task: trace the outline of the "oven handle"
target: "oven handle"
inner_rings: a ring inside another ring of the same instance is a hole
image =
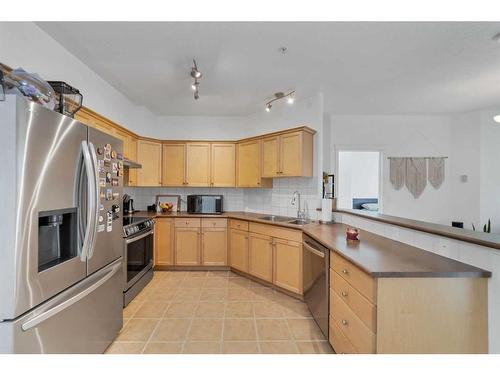
[[[325,256],[325,254],[319,250],[313,247],[312,247],[310,243],[306,241],[304,241],[303,244],[304,248],[310,252],[322,258],[326,257]]]
[[[145,237],[150,235],[154,233],[154,231],[152,230],[149,231],[136,237],[130,239],[126,239],[125,242],[127,244],[129,244],[144,238]]]

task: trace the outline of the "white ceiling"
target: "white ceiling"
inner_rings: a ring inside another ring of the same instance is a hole
[[[325,112],[341,114],[422,114],[458,112],[500,105],[500,43],[492,41],[491,37],[500,31],[500,23],[378,23],[374,22],[282,23],[243,23],[203,22],[198,23],[152,22],[83,22],[79,23],[50,22],[37,24],[71,52],[138,105],[144,105],[157,115],[245,115],[262,110],[266,99],[279,90],[296,89],[298,98],[310,96],[321,90],[325,96]],[[193,57],[197,59],[199,68],[204,76],[200,86],[200,101],[193,100],[189,73]],[[285,56],[277,51],[282,45],[289,49]]]

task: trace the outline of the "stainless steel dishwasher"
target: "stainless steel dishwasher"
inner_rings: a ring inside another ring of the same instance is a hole
[[[311,237],[304,235],[303,242],[303,281],[304,299],[316,322],[322,331],[328,341],[329,317],[329,250],[313,239]]]

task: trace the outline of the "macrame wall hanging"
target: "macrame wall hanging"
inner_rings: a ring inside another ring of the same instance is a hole
[[[400,190],[404,184],[414,197],[418,198],[424,191],[428,181],[436,190],[442,185],[445,175],[444,160],[448,157],[389,157],[390,163],[390,181],[395,190]]]

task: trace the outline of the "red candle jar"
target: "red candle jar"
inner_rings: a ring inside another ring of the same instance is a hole
[[[349,226],[346,230],[346,239],[349,240],[353,240],[358,241],[359,239],[359,233],[358,229],[350,227]]]

